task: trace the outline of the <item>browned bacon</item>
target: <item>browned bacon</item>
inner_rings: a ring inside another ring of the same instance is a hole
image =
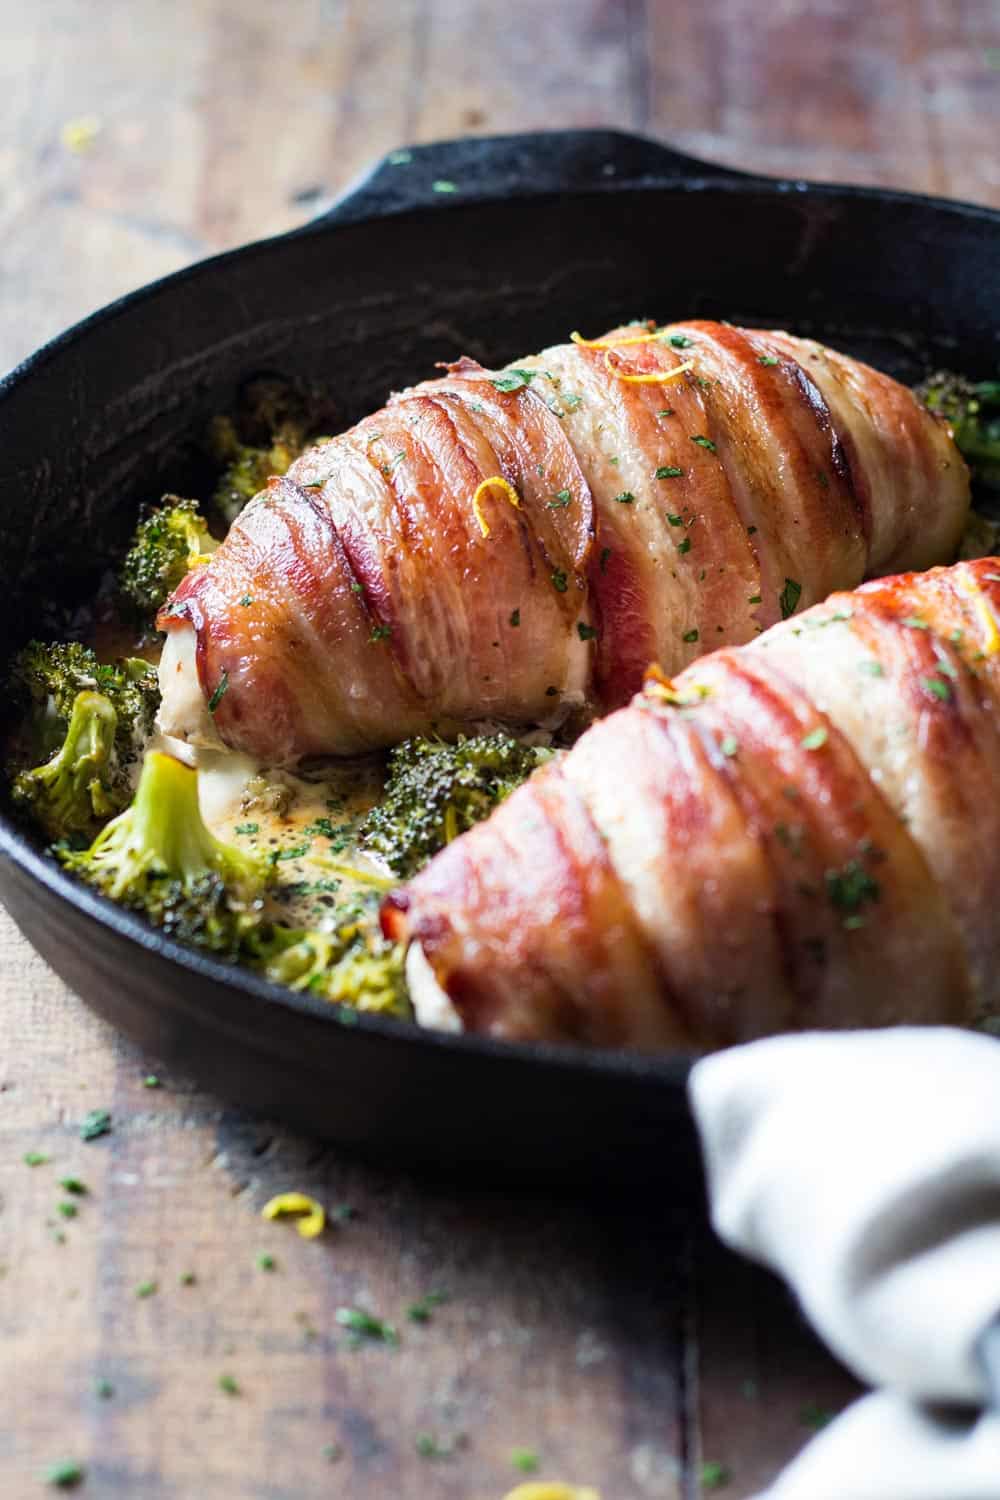
[[[417,733],[491,720],[514,727],[556,724],[574,709],[604,712],[629,700],[651,659],[673,673],[712,647],[743,644],[789,611],[893,568],[927,566],[953,555],[968,505],[968,475],[947,430],[890,378],[810,341],[697,320],[655,331],[632,327],[593,342],[555,346],[500,375],[463,359],[443,377],[403,392],[350,431],[309,451],[250,503],[210,561],[187,577],[159,619],[168,636],[163,673],[163,729],[196,744],[225,744],[279,764],[322,753],[351,753]]]
[[[466,1029],[512,1038],[595,1041],[647,1049],[681,1045],[708,1049],[784,1030],[970,1020],[1000,1007],[1000,927],[995,918],[1000,883],[1000,814],[993,790],[1000,782],[1000,559],[987,559],[864,585],[786,621],[743,648],[716,651],[671,681],[653,673],[634,703],[592,727],[569,753],[519,789],[490,819],[450,845],[383,907],[383,926],[391,936],[419,944],[436,982]]]

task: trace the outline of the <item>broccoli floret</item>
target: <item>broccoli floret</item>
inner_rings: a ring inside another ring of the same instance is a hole
[[[92,836],[98,827],[122,808],[132,792],[122,795],[124,779],[116,760],[115,744],[118,716],[110,700],[102,694],[86,690],[76,695],[63,745],[43,766],[16,774],[11,790],[12,800],[54,840],[73,839],[81,835]]]
[[[256,932],[245,945],[247,961],[274,982],[358,1009],[408,1017],[411,1013],[405,978],[403,946],[383,939],[375,920],[348,919],[329,932],[272,925]]]
[[[132,795],[136,766],[151,732],[159,698],[156,672],[144,659],[128,658],[111,665],[99,663],[93,651],[79,643],[46,643],[31,641],[18,655],[12,664],[8,687],[16,719],[7,766],[14,801],[35,818],[50,837],[67,838],[93,834],[100,821],[124,809]]]
[[[968,463],[974,479],[983,485],[993,489],[1000,489],[1000,381],[973,382],[959,374],[939,370],[915,388],[916,395],[930,411],[945,418],[952,426],[956,443]]]
[[[449,841],[483,819],[539,766],[553,757],[552,750],[527,746],[508,736],[498,734],[461,739],[453,745],[417,737],[404,742],[390,754],[385,792],[379,804],[368,814],[361,827],[360,844],[386,861],[395,874],[408,878]]]
[[[266,859],[218,841],[203,823],[199,807],[197,772],[166,754],[154,751],[146,755],[134,803],[105,827],[86,851],[58,850],[63,865],[117,902],[144,913],[152,922],[174,936],[234,960],[261,920],[262,898],[272,876]]]
[[[264,444],[257,446],[241,441],[234,423],[229,417],[214,418],[210,432],[210,444],[214,458],[225,465],[213,495],[213,502],[229,524],[233,522],[251,499],[263,489],[270,477],[284,475],[308,444],[301,424],[290,420],[283,422]]]
[[[143,618],[152,618],[190,569],[206,561],[218,544],[208,531],[196,501],[167,494],[160,505],[151,510],[141,519],[122,567],[119,580],[121,592]]]

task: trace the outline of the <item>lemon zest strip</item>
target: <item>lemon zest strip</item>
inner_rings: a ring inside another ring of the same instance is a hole
[[[679,707],[691,707],[711,696],[711,688],[705,685],[692,683],[680,691],[657,663],[653,663],[647,668],[643,685],[643,696]]]
[[[669,382],[679,377],[689,370],[693,368],[693,362],[689,361],[680,364],[667,371],[638,375],[623,374],[611,361],[611,353],[610,349],[605,352],[604,361],[605,368],[613,375],[620,380],[627,383],[646,384],[661,384]]]
[[[964,571],[958,574],[957,583],[959,590],[965,594],[973,604],[983,627],[985,638],[982,648],[985,655],[993,655],[1000,652],[1000,629],[989,603],[975,577]]]
[[[490,488],[495,486],[500,488],[514,508],[521,508],[521,500],[516,490],[504,477],[497,475],[483,480],[478,486],[473,496],[472,505],[476,519],[483,537],[487,538],[491,535],[491,531],[482,511],[481,496]]]
[[[543,1481],[519,1484],[505,1496],[503,1500],[601,1500],[599,1492],[591,1487],[580,1487],[560,1482]]]
[[[300,1192],[288,1192],[273,1197],[261,1211],[261,1217],[268,1221],[284,1217],[297,1217],[296,1227],[299,1235],[308,1239],[316,1238],[324,1231],[326,1219],[324,1207],[314,1199]]]
[[[577,331],[571,332],[570,337],[571,341],[581,347],[592,348],[612,348],[637,345],[654,342],[660,342],[669,337],[669,331],[664,328],[656,332],[634,337],[620,338],[613,336],[596,339],[586,339]]]

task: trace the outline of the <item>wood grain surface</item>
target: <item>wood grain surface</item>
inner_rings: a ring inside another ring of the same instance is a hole
[[[156,1068],[84,1011],[0,915],[0,1496],[13,1500],[44,1493],[46,1466],[70,1458],[86,1467],[81,1493],[110,1500],[497,1500],[526,1476],[512,1461],[516,1449],[538,1453],[538,1475],[594,1485],[605,1500],[694,1500],[705,1477],[733,1497],[752,1495],[855,1388],[809,1336],[783,1288],[713,1245],[703,1225],[679,1217],[665,1182],[631,1202],[510,1195],[429,1182],[359,1165],[332,1149],[235,1112],[180,1077],[144,1085]],[[1000,9],[994,0],[779,0],[706,0],[696,5],[645,0],[395,0],[172,0],[37,0],[29,7],[4,0],[0,76],[0,365],[9,365],[70,322],[131,287],[215,251],[308,220],[377,155],[401,144],[463,133],[606,124],[648,131],[710,160],[786,175],[891,184],[1000,204]],[[294,1188],[357,1211],[313,1243],[258,1216],[269,1195]],[[399,1326],[398,1349],[369,1340],[355,1350],[335,1313],[359,1306]],[[96,1106],[112,1110],[112,1133],[83,1143],[76,1123]],[[421,1324],[406,1309],[432,1290],[448,1296]],[[75,1198],[58,1186],[68,1176],[88,1186]]]

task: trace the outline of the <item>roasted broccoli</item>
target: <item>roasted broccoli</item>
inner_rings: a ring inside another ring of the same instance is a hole
[[[125,807],[132,796],[135,768],[151,731],[158,702],[156,671],[143,659],[125,659],[112,665],[100,664],[92,650],[78,643],[44,643],[33,641],[17,655],[10,673],[9,692],[17,720],[7,767],[13,802],[31,815],[52,839],[75,839],[83,835],[92,837],[102,822]]]
[[[453,745],[417,737],[404,742],[390,754],[385,792],[379,804],[368,814],[361,827],[359,844],[385,860],[397,876],[409,877],[447,843],[485,817],[540,765],[552,758],[552,750],[527,746],[508,736],[501,734],[462,739]]]
[[[190,569],[206,561],[218,544],[209,532],[195,500],[165,495],[160,505],[148,511],[140,522],[122,566],[119,581],[122,594],[144,619],[151,619]]]
[[[293,929],[275,924],[261,927],[244,945],[245,956],[251,965],[275,982],[365,1011],[377,1011],[404,1017],[411,1015],[405,979],[403,947],[383,939],[375,919],[349,914],[329,932],[309,929]]]
[[[64,742],[50,759],[36,769],[19,771],[12,782],[11,795],[15,805],[28,812],[51,839],[62,840],[92,833],[128,801],[120,795],[121,779],[117,774],[114,748],[118,717],[109,699],[102,694],[84,690],[75,697]]]
[[[284,475],[294,461],[308,445],[304,420],[300,414],[276,401],[261,399],[253,426],[263,431],[259,442],[245,441],[237,422],[230,417],[218,416],[213,420],[210,430],[210,446],[214,458],[225,466],[218,481],[213,497],[215,505],[228,522],[232,523],[250,500],[263,488],[270,477]]]
[[[261,921],[262,897],[273,875],[265,858],[227,845],[214,838],[204,823],[199,809],[197,772],[164,753],[153,751],[146,755],[134,803],[103,829],[88,850],[58,850],[64,865],[113,900],[141,912],[169,934],[234,960]]]
[[[915,389],[918,397],[929,410],[945,418],[952,425],[956,443],[970,467],[974,480],[992,489],[1000,489],[1000,381],[973,382],[965,377],[946,371],[939,371],[931,375]]]

